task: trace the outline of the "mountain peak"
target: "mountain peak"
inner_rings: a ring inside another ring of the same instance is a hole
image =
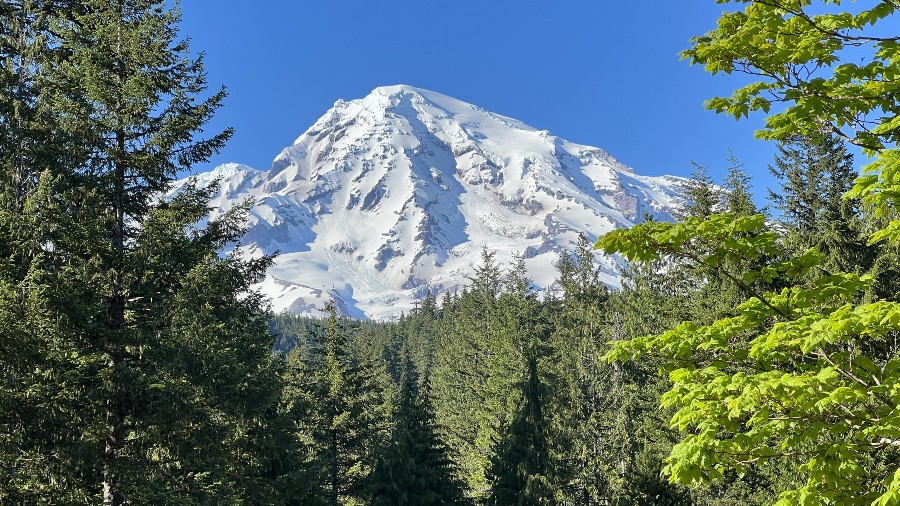
[[[547,288],[555,278],[554,263],[562,252],[571,251],[581,233],[592,239],[614,228],[629,227],[647,215],[669,220],[672,209],[680,204],[680,179],[641,177],[600,149],[574,144],[511,119],[441,94],[405,85],[379,87],[362,99],[340,101],[279,155],[267,173],[234,164],[216,169],[222,190],[214,202],[220,212],[249,196],[256,201],[245,243],[249,255],[282,251],[261,289],[273,298],[276,311],[315,312],[329,298],[336,297],[348,313],[383,318],[408,309],[425,294],[457,289],[468,281],[484,245],[495,251],[500,262],[521,254],[537,287]],[[604,258],[603,280],[617,285],[618,268],[614,259]]]
[[[398,84],[396,85],[389,85],[376,87],[369,95],[376,94],[386,96],[395,96],[405,94],[425,95],[428,94],[436,94],[438,93],[404,84]]]

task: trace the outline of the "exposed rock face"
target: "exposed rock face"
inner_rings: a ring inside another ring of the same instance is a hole
[[[247,198],[255,199],[250,228],[244,241],[248,254],[282,252],[267,278],[259,287],[273,299],[275,309],[314,314],[333,296],[346,314],[386,319],[408,309],[427,291],[441,292],[465,284],[486,245],[502,262],[522,253],[536,285],[545,288],[555,279],[554,263],[562,251],[571,250],[580,232],[593,238],[614,228],[629,227],[647,215],[662,220],[671,219],[671,211],[681,203],[682,178],[640,176],[600,149],[574,144],[513,120],[437,93],[406,86],[379,87],[363,99],[339,102],[275,159],[269,171],[229,163],[197,176],[201,183],[220,177],[220,191],[213,203],[220,212]],[[618,282],[615,261],[604,258],[604,280],[614,286]]]

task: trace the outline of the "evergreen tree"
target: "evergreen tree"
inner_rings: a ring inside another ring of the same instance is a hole
[[[497,301],[501,287],[501,273],[493,258],[493,254],[485,250],[470,287],[463,290],[458,299],[450,307],[444,306],[445,324],[435,356],[434,389],[435,411],[441,434],[452,450],[452,457],[469,490],[479,497],[489,489],[486,474],[492,442],[484,437],[485,431],[498,426],[490,413],[485,413],[484,389],[490,374],[490,356],[487,343],[495,341],[500,326]]]
[[[551,434],[553,459],[566,482],[563,490],[568,503],[589,505],[601,503],[609,494],[609,477],[613,459],[610,444],[613,440],[610,423],[615,419],[610,414],[610,402],[618,392],[609,382],[610,367],[601,360],[603,343],[608,339],[606,330],[608,291],[599,276],[600,270],[595,261],[591,243],[583,234],[579,239],[575,255],[564,254],[557,264],[561,297],[553,321],[553,329],[550,339],[552,346],[552,358],[547,365],[552,372],[551,393],[546,403],[551,407],[547,417],[552,430]]]
[[[515,389],[525,370],[526,351],[536,340],[541,347],[547,328],[547,318],[525,274],[524,263],[520,257],[505,279],[493,260],[493,254],[485,251],[482,265],[478,267],[469,289],[464,291],[452,308],[443,308],[444,313],[452,316],[436,353],[435,378],[435,404],[437,419],[443,436],[453,450],[453,458],[473,496],[481,498],[489,492],[490,484],[487,477],[493,454],[502,435],[502,428],[508,425],[516,406],[517,395]]]
[[[296,407],[298,435],[305,445],[310,456],[310,463],[318,477],[318,486],[322,493],[324,505],[361,504],[367,494],[366,483],[379,454],[384,415],[382,409],[385,403],[381,393],[377,389],[372,376],[353,353],[352,329],[338,318],[334,304],[330,302],[326,309],[328,316],[325,322],[324,341],[292,350],[293,372],[306,378],[289,380],[295,383],[288,396]]]
[[[487,504],[494,506],[519,505],[523,506],[556,505],[556,485],[553,480],[546,421],[543,413],[544,386],[539,378],[537,350],[534,346],[530,351],[527,361],[528,373],[525,380],[521,382],[520,391],[522,404],[508,428],[496,453],[491,471],[492,485]]]
[[[742,216],[756,215],[758,211],[753,201],[751,180],[744,169],[744,162],[738,160],[731,151],[727,160],[728,165],[726,176],[723,183],[724,194],[723,197],[723,211],[732,214]]]
[[[678,218],[682,219],[692,216],[704,217],[712,214],[718,210],[720,203],[720,191],[716,186],[712,178],[708,175],[708,168],[695,162],[691,162],[694,168],[690,178],[684,190],[684,196],[687,201],[682,211],[678,214]]]
[[[394,416],[394,426],[390,444],[377,465],[372,478],[372,505],[405,505],[410,506],[467,504],[464,497],[462,484],[455,478],[453,467],[445,446],[436,434],[434,414],[429,398],[427,379],[420,382],[408,349],[405,348],[399,396]]]
[[[867,247],[863,234],[858,199],[843,199],[843,195],[852,188],[857,175],[853,165],[853,158],[839,138],[829,134],[820,133],[809,136],[792,136],[778,143],[778,152],[769,170],[781,181],[779,191],[770,191],[770,197],[781,214],[781,223],[784,228],[789,252],[799,254],[814,246],[824,257],[821,267],[826,273],[845,272],[865,273],[873,259],[872,250]]]
[[[15,27],[20,45],[10,50],[11,32],[4,32],[3,80],[17,72],[21,84],[1,99],[11,121],[2,135],[3,173],[0,203],[12,240],[0,247],[0,321],[16,342],[26,344],[15,358],[0,357],[9,380],[1,403],[27,392],[30,400],[1,415],[11,413],[9,442],[25,452],[0,452],[10,479],[0,486],[3,502],[86,504],[266,502],[278,498],[292,471],[277,464],[277,447],[291,443],[277,416],[280,386],[266,326],[266,303],[249,289],[271,260],[243,261],[237,254],[221,259],[216,253],[243,234],[243,207],[196,226],[207,214],[211,189],[190,187],[171,199],[160,199],[178,172],[206,159],[224,144],[229,132],[198,141],[194,138],[221,103],[223,92],[198,100],[206,85],[201,61],[190,56],[186,43],[177,40],[177,13],[158,1],[123,0],[94,2],[8,2],[3,5],[4,29]]]

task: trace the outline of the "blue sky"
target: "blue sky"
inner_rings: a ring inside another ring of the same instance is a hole
[[[226,85],[230,96],[210,128],[235,127],[236,135],[223,152],[198,171],[227,161],[268,169],[272,159],[339,99],[361,98],[380,85],[407,84],[436,91],[520,120],[571,141],[601,147],[642,174],[691,174],[691,160],[709,167],[712,175],[721,180],[729,148],[745,162],[760,197],[772,183],[766,167],[775,151],[770,143],[754,140],[752,132],[763,124],[761,115],[740,121],[704,110],[703,100],[728,93],[741,82],[739,77],[713,77],[679,59],[679,52],[688,46],[688,38],[710,30],[724,7],[711,0],[669,1],[621,1],[575,0],[554,2],[523,0],[438,1],[422,0],[339,0],[325,1],[265,0],[255,3],[233,0],[206,1],[186,0],[182,4],[182,34],[191,37],[192,50],[205,52],[210,85]]]

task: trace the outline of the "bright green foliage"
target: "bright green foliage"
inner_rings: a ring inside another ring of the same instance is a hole
[[[840,504],[867,504],[893,493],[884,467],[865,465],[871,458],[883,462],[895,459],[893,446],[898,431],[895,392],[900,386],[900,375],[891,358],[863,354],[869,343],[885,339],[900,328],[900,306],[892,301],[853,306],[853,301],[868,286],[869,279],[847,274],[825,277],[808,287],[786,288],[777,292],[758,292],[747,282],[770,277],[796,279],[816,264],[816,255],[808,254],[796,260],[766,263],[759,269],[729,274],[751,295],[734,316],[700,326],[687,321],[667,333],[618,343],[608,359],[634,357],[653,350],[668,359],[672,389],[662,397],[663,405],[678,409],[671,423],[687,433],[673,450],[666,471],[679,483],[694,484],[722,477],[727,469],[740,470],[771,459],[797,460],[808,479],[804,486],[783,493],[780,504],[798,504],[810,496]],[[666,255],[700,263],[718,264],[733,255],[755,258],[780,256],[772,235],[742,235],[763,226],[761,218],[738,218],[720,215],[683,224],[648,224],[603,238],[597,244],[608,252],[648,261]],[[712,256],[696,257],[684,247],[692,241],[722,244]],[[682,231],[689,226],[695,235],[686,241]]]
[[[686,433],[672,453],[667,469],[673,480],[688,484],[719,478],[727,471],[779,460],[797,464],[808,481],[800,487],[784,491],[779,504],[895,504],[900,498],[900,480],[895,480],[897,416],[895,353],[887,345],[897,333],[899,303],[887,300],[860,305],[860,295],[871,287],[872,278],[849,274],[818,277],[810,273],[822,260],[814,249],[791,258],[765,228],[762,217],[713,216],[676,225],[647,224],[629,232],[615,232],[597,242],[598,246],[641,263],[666,258],[721,270],[748,298],[734,314],[704,326],[687,321],[669,332],[619,343],[607,358],[616,359],[652,352],[663,355],[674,387],[663,397],[664,404],[678,408],[672,422]],[[899,156],[894,146],[900,135],[897,100],[900,47],[897,38],[870,36],[899,6],[889,1],[870,2],[854,13],[837,12],[840,1],[746,1],[744,10],[723,14],[716,30],[694,40],[685,57],[714,73],[740,71],[761,78],[725,98],[712,99],[707,107],[739,118],[759,109],[768,113],[773,102],[784,102],[784,108],[769,116],[760,137],[777,140],[832,134],[858,145],[875,158],[846,197],[860,199],[880,218],[895,216]],[[872,241],[900,239],[900,221],[888,221],[870,237]],[[770,291],[773,282],[789,287]]]
[[[668,382],[656,375],[657,362],[645,360],[639,362],[607,363],[607,403],[604,410],[611,429],[605,436],[606,443],[612,450],[612,460],[607,456],[609,491],[597,498],[576,501],[572,504],[603,504],[606,499],[610,504],[626,505],[658,504],[663,505],[694,505],[686,487],[671,484],[662,476],[663,460],[669,453],[677,435],[668,425],[672,410],[659,409],[659,397],[669,387]],[[689,317],[703,304],[692,303],[694,298],[700,298],[688,278],[677,272],[663,272],[650,268],[646,269],[633,265],[624,273],[622,290],[611,293],[607,307],[612,317],[606,337],[617,341],[664,330],[676,322]],[[609,343],[604,343],[596,352],[601,355],[609,351]],[[717,504],[711,501],[698,500],[697,504]],[[602,356],[596,356],[594,360],[606,363]]]
[[[746,4],[746,9],[723,13],[716,30],[692,39],[693,46],[682,54],[693,64],[702,64],[712,74],[740,72],[759,79],[738,89],[729,97],[717,97],[707,102],[707,108],[739,118],[755,111],[771,112],[774,103],[784,106],[766,118],[766,128],[756,133],[763,139],[782,140],[796,135],[809,136],[821,135],[823,130],[863,148],[864,152],[875,157],[857,181],[850,195],[872,206],[877,215],[883,215],[895,207],[900,193],[900,152],[893,148],[900,139],[900,103],[895,99],[900,87],[900,40],[895,37],[884,37],[877,33],[899,6],[890,0],[868,1],[853,13],[842,11],[839,1],[789,0],[764,1],[748,0],[717,0],[721,3]],[[874,234],[872,240],[900,241],[900,223],[894,221]]]
[[[716,30],[692,40],[693,46],[682,54],[693,64],[702,64],[711,74],[741,72],[761,79],[735,91],[731,97],[711,99],[707,104],[707,108],[741,118],[754,111],[770,112],[773,102],[786,102],[785,109],[766,117],[766,129],[757,133],[761,138],[784,139],[797,134],[810,135],[820,133],[824,121],[835,134],[872,151],[878,151],[900,139],[896,121],[900,106],[893,97],[898,85],[895,81],[896,61],[900,47],[895,39],[870,36],[898,7],[889,1],[869,1],[855,14],[840,11],[841,1],[789,0],[761,1],[751,0],[718,0],[718,3],[746,4],[746,9],[722,14]],[[850,47],[854,48],[851,61],[842,61]]]

